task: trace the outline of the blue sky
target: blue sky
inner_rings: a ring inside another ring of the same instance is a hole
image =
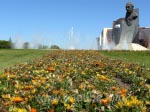
[[[150,7],[150,0],[0,0],[0,40],[7,40],[11,37],[12,41],[17,43],[18,45],[26,41],[32,43],[34,46],[38,43],[45,44],[49,46],[52,44],[56,44],[62,48],[66,48],[89,49],[96,49],[96,37],[100,35],[101,32],[104,27],[112,27],[112,21],[125,16],[125,4],[129,1],[133,1],[135,8],[140,8],[140,26],[144,26],[146,27],[150,26],[150,13],[149,15]]]

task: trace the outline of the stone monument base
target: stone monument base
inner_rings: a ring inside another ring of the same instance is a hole
[[[113,49],[116,50],[128,50],[139,51],[150,50],[150,49],[147,49],[147,48],[135,43],[120,43]]]

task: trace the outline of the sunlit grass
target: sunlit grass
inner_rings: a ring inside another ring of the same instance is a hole
[[[50,50],[40,50],[30,49],[26,50],[20,49],[14,49],[12,50],[0,50],[0,73],[2,72],[5,67],[9,67],[19,63],[30,61],[34,59],[42,57],[42,56],[50,53]]]
[[[149,62],[150,58],[150,51],[100,51],[103,56],[114,59],[118,60],[122,60],[126,62],[136,63],[142,66],[145,66],[150,68],[150,60]]]

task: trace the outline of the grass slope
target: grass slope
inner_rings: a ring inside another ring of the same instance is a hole
[[[142,66],[144,65],[145,66],[149,68],[150,68],[150,51],[100,51],[102,55],[107,57],[109,58],[122,60],[126,62],[136,63]]]
[[[34,50],[32,49],[28,50],[30,49],[25,50],[21,49],[14,49],[12,50],[0,50],[0,73],[2,73],[4,68],[7,67],[9,67],[19,63],[28,61],[38,58],[42,57],[42,56],[47,54],[51,52],[48,50]]]
[[[149,112],[150,86],[149,74],[150,70],[146,68],[142,67],[138,65],[117,60],[113,60],[105,57],[102,57],[100,51],[84,51],[68,50],[66,51],[54,51],[50,53],[46,56],[39,60],[34,60],[28,63],[20,64],[18,66],[10,68],[9,71],[5,71],[0,77],[0,112],[55,112],[118,112]]]

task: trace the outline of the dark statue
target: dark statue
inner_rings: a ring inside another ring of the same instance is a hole
[[[139,25],[138,12],[139,10],[138,9],[134,9],[134,5],[130,2],[128,3],[127,3],[125,7],[126,9],[126,13],[125,18],[121,18],[115,21],[113,25],[113,29],[112,34],[113,39],[116,45],[118,44],[127,43],[132,43],[136,36],[138,32]]]
[[[125,45],[129,47],[126,49],[130,49],[131,50],[130,46],[133,42],[134,43],[138,44],[146,48],[150,49],[150,28],[140,27],[139,26],[139,10],[138,8],[134,9],[134,5],[130,2],[128,2],[125,6],[126,11],[125,18],[120,18],[113,22],[112,37],[112,39],[116,46],[116,49],[123,49],[124,44]]]
[[[130,2],[126,4],[126,13],[125,20],[128,26],[131,26],[132,25],[132,21],[136,19],[138,16],[139,15],[135,12],[134,7],[134,5]]]
[[[147,48],[149,47],[149,38],[147,34],[141,29],[140,28],[133,42],[134,43],[140,44],[141,45]]]

